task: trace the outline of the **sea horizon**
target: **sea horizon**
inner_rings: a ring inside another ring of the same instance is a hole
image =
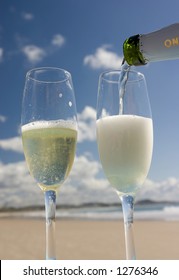
[[[109,203],[111,204],[103,203],[83,203],[85,204],[69,205],[57,205],[56,212],[56,219],[74,219],[97,220],[119,220],[123,219],[122,208],[121,203]],[[175,221],[179,221],[179,202],[155,202],[150,200],[148,201],[139,201],[135,203],[134,212],[134,220],[154,220]],[[5,207],[0,209],[0,218],[29,218],[36,219],[45,218],[45,205],[29,205],[31,206],[19,207]]]

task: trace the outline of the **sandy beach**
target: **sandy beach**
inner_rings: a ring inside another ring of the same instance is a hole
[[[125,259],[124,233],[122,221],[107,221],[75,220],[66,220],[60,219],[56,221],[56,237],[57,259],[66,260],[84,260],[99,260],[106,259],[110,260]],[[0,259],[6,260],[23,259],[45,259],[45,222],[43,219],[1,218],[0,221]],[[137,255],[137,259],[141,259],[146,260],[151,259],[161,260],[166,259],[170,260],[179,259],[179,222],[151,221],[135,221],[134,228],[134,233]]]

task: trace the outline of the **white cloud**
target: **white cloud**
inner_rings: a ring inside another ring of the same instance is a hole
[[[5,207],[22,207],[32,205],[43,205],[43,197],[41,192],[36,185],[34,181],[29,174],[26,164],[23,160],[22,162],[11,163],[7,164],[0,163],[0,184],[1,188],[0,197],[0,208]]]
[[[137,199],[143,199],[157,201],[172,201],[179,202],[179,179],[171,177],[172,178],[167,178],[167,179],[163,181],[157,182],[147,179],[144,183],[143,187],[140,190],[137,196]]]
[[[84,64],[89,66],[93,69],[108,69],[110,68],[119,69],[121,65],[123,58],[119,56],[115,53],[109,50],[109,46],[104,45],[96,49],[96,52],[93,54],[87,55],[84,59]]]
[[[75,205],[89,203],[119,203],[118,197],[105,177],[99,176],[101,169],[101,165],[98,161],[88,158],[83,155],[75,158],[74,164],[68,179],[66,181],[62,186],[60,190],[60,194],[57,199],[57,204],[62,205]],[[42,192],[28,172],[26,163],[22,161],[20,162],[6,164],[0,163],[0,185],[1,189],[0,196],[0,208],[5,207],[19,207],[38,205],[44,205],[44,198]],[[137,200],[146,199],[151,199],[157,201],[174,201],[179,202],[179,179],[173,178],[169,178],[161,182],[155,182],[147,179],[142,189],[137,195]]]
[[[46,56],[47,54],[45,50],[37,46],[33,45],[27,45],[22,48],[22,51],[27,59],[30,63],[35,64],[43,60]]]
[[[0,48],[0,62],[2,62],[3,58],[3,52],[4,52],[3,48]]]
[[[7,139],[0,140],[0,148],[4,150],[8,150],[18,152],[23,153],[22,144],[21,137],[17,137],[19,136]]]
[[[93,160],[88,160],[88,158],[82,156],[76,158],[71,172],[69,177],[63,185],[60,190],[59,198],[57,198],[57,204],[75,205],[87,203],[92,202],[103,202],[108,203],[108,201],[111,201],[117,197],[109,186],[109,183],[104,179],[99,179],[98,174],[101,168],[99,163]],[[27,169],[26,163],[23,161],[19,162],[6,164],[0,163],[0,184],[1,188],[0,197],[0,208],[5,207],[19,207],[38,205],[44,205],[44,199],[43,194],[37,184],[34,180],[30,175]],[[103,195],[100,195],[102,191]]]
[[[51,55],[54,53],[61,47],[65,44],[66,39],[61,34],[57,34],[55,35],[54,35],[51,41],[48,45],[44,46],[43,48],[35,45],[34,44],[24,45],[24,43],[26,40],[20,37],[18,37],[18,42],[21,46],[20,49],[21,51],[25,56],[28,62],[35,65],[36,64],[40,62],[46,57]]]
[[[104,178],[99,177],[99,173],[101,170],[101,165],[98,161],[94,160],[83,155],[76,158],[72,169],[69,177],[62,187],[63,193],[61,193],[63,202],[64,200],[67,205],[69,202],[69,196],[67,200],[67,193],[71,198],[71,203],[79,204],[88,203],[102,202],[106,203],[116,201],[118,201],[118,197],[115,194],[108,181]],[[101,195],[103,192],[104,196]]]
[[[63,46],[65,42],[65,38],[60,34],[55,34],[57,35],[54,35],[52,39],[51,44],[57,47],[59,47]]]
[[[89,106],[86,106],[83,111],[79,114],[78,115],[78,142],[82,142],[86,140],[89,141],[95,141],[96,139],[96,110],[93,108]]]
[[[8,118],[2,115],[0,115],[0,123],[4,123],[7,119]]]
[[[49,57],[54,54],[65,44],[66,40],[66,39],[63,35],[59,34],[54,34],[50,40],[45,44],[43,46],[39,45],[37,47],[36,43],[32,42],[31,42],[30,38],[29,38],[25,36],[21,36],[20,34],[16,33],[14,36],[17,48],[6,52],[6,56],[4,56],[4,51],[1,47],[0,50],[0,62],[7,57],[11,58],[15,57],[20,55],[18,54],[23,54],[25,57],[27,62],[31,65],[33,65],[37,64],[42,61],[47,57]],[[31,14],[25,14],[24,12],[23,16],[27,18],[25,19],[29,21],[32,16]]]
[[[33,14],[25,12],[21,12],[23,13],[21,14],[23,19],[27,21],[29,21],[33,20],[34,16]]]

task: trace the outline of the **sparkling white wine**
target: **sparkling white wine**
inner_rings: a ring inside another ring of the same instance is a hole
[[[64,181],[67,177],[72,167],[74,159],[76,147],[77,131],[75,124],[69,121],[38,121],[27,124],[22,127],[22,138],[24,151],[29,170],[32,176],[34,177],[38,184],[44,191],[49,190],[56,190]]]
[[[127,64],[125,60],[123,60],[121,67],[121,74],[119,80],[118,86],[119,90],[119,114],[123,114],[123,101],[125,93],[126,85],[126,84],[128,80],[128,74],[130,70],[130,66]]]
[[[179,22],[166,27],[148,34],[140,34],[132,36],[125,40],[123,47],[123,51],[125,59],[129,65],[143,65],[148,63],[148,62],[165,60],[178,59],[179,57]]]
[[[111,185],[121,193],[135,193],[138,188],[142,185],[148,173],[151,161],[153,144],[153,130],[152,119],[144,117],[131,115],[116,115],[102,118],[97,120],[97,128],[98,148],[101,162],[105,173]]]

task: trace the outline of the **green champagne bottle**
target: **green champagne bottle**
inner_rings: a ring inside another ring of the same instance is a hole
[[[170,60],[179,58],[179,23],[176,23],[166,27],[148,34],[141,34],[135,35],[130,37],[124,41],[123,48],[124,58],[128,65],[144,65],[149,62],[165,60]]]

